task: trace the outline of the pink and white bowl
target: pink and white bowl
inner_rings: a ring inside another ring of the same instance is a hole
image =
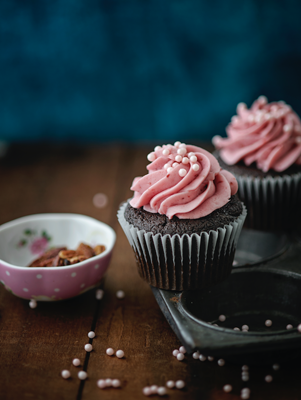
[[[38,301],[54,301],[66,299],[79,295],[98,285],[103,277],[105,272],[108,268],[116,238],[115,231],[106,224],[87,216],[76,214],[37,214],[20,218],[4,224],[0,226],[0,281],[8,291],[19,297],[26,299],[34,299]],[[74,265],[59,267],[26,267],[49,248],[65,246],[69,249],[76,249],[81,241],[94,247],[99,244],[105,245],[106,250],[101,254]]]

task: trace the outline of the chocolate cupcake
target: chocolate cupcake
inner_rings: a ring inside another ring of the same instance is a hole
[[[134,197],[120,206],[118,214],[119,221],[135,253],[139,273],[144,280],[156,287],[173,290],[196,289],[210,286],[224,279],[230,274],[237,242],[247,211],[235,194],[237,190],[237,182],[232,174],[221,169],[216,159],[209,153],[201,148],[176,142],[175,145],[157,146],[154,152],[149,154],[148,158],[151,162],[148,166],[149,173],[141,178],[135,178],[131,188],[134,192]]]
[[[244,227],[259,230],[292,230],[301,219],[301,123],[299,117],[288,105],[283,102],[267,103],[265,96],[260,96],[248,110],[244,102],[237,105],[237,115],[233,117],[226,129],[228,137],[224,139],[216,135],[212,140],[217,150],[214,154],[217,158],[222,168],[225,168],[235,176],[238,182],[238,195],[247,207],[248,213]]]

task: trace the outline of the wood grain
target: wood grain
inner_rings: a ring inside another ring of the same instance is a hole
[[[261,400],[300,399],[299,379],[300,371],[298,360],[281,366],[280,371],[273,371],[271,366],[250,367],[250,381],[246,383],[241,382],[241,366],[228,363],[223,367],[219,367],[215,360],[202,362],[189,356],[181,363],[172,356],[172,350],[181,345],[163,316],[153,296],[149,286],[140,279],[136,268],[134,256],[124,234],[117,221],[116,215],[119,205],[131,195],[129,188],[133,178],[145,173],[146,155],[151,149],[146,147],[102,146],[81,147],[69,146],[23,146],[13,146],[7,157],[0,162],[1,195],[0,200],[0,224],[24,215],[45,212],[73,212],[88,215],[108,223],[116,230],[117,240],[111,263],[104,282],[105,297],[100,301],[96,301],[94,290],[76,298],[56,303],[39,303],[35,310],[29,308],[28,301],[17,298],[0,287],[0,399],[81,399],[85,400],[104,399],[143,399],[142,390],[144,386],[155,384],[163,386],[168,379],[183,379],[186,383],[185,390],[168,390],[168,397],[175,399],[199,399],[222,400],[239,399],[241,388],[250,386],[252,399]],[[99,389],[95,383],[101,378],[119,378],[123,384],[120,389]],[[91,200],[96,193],[105,193],[110,201],[105,208],[96,208]],[[109,347],[125,350],[125,359],[107,356],[105,350]],[[84,344],[90,342],[86,334],[94,328],[97,336],[91,340],[94,350],[88,355],[84,349]],[[87,370],[89,378],[84,383],[77,380],[77,372],[84,366]],[[70,369],[73,378],[66,380],[60,378],[61,369]],[[74,357],[81,358],[82,367],[76,368],[71,364]],[[228,394],[221,389],[227,382],[233,386],[233,392]],[[118,289],[125,290],[126,298],[119,300],[115,295]],[[271,384],[265,383],[264,377],[271,373],[275,378]]]

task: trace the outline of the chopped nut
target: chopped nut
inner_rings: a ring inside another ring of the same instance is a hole
[[[106,250],[106,247],[103,245],[98,245],[94,247],[94,249],[95,255],[99,255],[100,254]]]
[[[30,267],[44,267],[53,266],[53,262],[57,257],[58,253],[64,250],[66,250],[66,247],[61,247],[52,249],[46,251],[43,255],[32,262],[29,266]]]
[[[73,250],[62,250],[64,251],[60,251],[59,254],[58,254],[61,259],[69,259],[77,255],[77,252]]]
[[[95,253],[93,249],[89,245],[82,243],[80,243],[76,250],[77,254],[83,255],[87,257],[87,258],[91,258],[91,257],[95,256]]]

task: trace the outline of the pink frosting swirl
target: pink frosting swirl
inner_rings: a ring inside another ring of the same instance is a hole
[[[229,171],[222,170],[218,162],[214,156],[205,150],[201,148],[176,142],[175,145],[169,145],[157,146],[154,151],[148,155],[148,160],[152,162],[147,167],[149,173],[142,177],[135,178],[131,188],[134,192],[134,196],[130,203],[132,207],[138,208],[142,207],[147,211],[155,213],[165,214],[170,220],[174,215],[181,219],[194,219],[203,217],[222,207],[229,201],[230,197],[236,193],[238,188],[236,179]]]
[[[237,107],[237,115],[232,117],[231,122],[226,129],[228,138],[222,138],[219,136],[215,136],[212,141],[216,148],[220,150],[220,156],[224,162],[230,165],[235,164],[242,159],[247,166],[256,161],[257,168],[265,172],[271,169],[279,172],[284,171],[292,165],[295,164],[301,165],[301,123],[297,114],[292,110],[290,106],[281,101],[279,102],[267,103],[266,96],[260,96],[253,104],[249,110],[244,103],[239,103]]]

